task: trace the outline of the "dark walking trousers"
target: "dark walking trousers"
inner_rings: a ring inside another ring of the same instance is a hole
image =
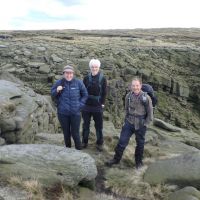
[[[75,148],[78,150],[82,149],[81,148],[81,144],[79,132],[81,116],[79,115],[65,115],[58,113],[58,118],[62,128],[64,136],[65,146],[70,148],[71,146],[71,135],[73,139],[75,144]]]
[[[102,145],[103,143],[103,135],[102,131],[103,127],[103,112],[92,112],[82,111],[83,125],[82,139],[82,143],[87,144],[88,144],[88,139],[90,131],[90,124],[91,118],[92,116],[95,123],[96,135],[96,144],[98,145]]]
[[[135,151],[135,163],[138,164],[142,163],[143,154],[144,150],[145,136],[146,130],[146,126],[139,127],[141,128],[137,130],[136,131],[134,125],[130,124],[126,119],[125,123],[122,128],[119,141],[115,149],[115,153],[114,158],[115,159],[118,161],[120,161],[122,157],[124,151],[129,142],[131,136],[135,133],[136,146]]]

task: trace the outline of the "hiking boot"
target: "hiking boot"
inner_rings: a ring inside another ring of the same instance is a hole
[[[143,164],[144,163],[140,162],[135,164],[137,165],[135,166],[137,170],[143,167]]]
[[[96,149],[100,152],[104,151],[103,150],[103,145],[96,145]]]
[[[105,166],[112,167],[112,165],[117,164],[119,164],[120,161],[113,158],[113,159],[110,160],[105,163],[107,165]]]
[[[82,147],[83,149],[87,148],[88,144],[86,143],[82,143]]]

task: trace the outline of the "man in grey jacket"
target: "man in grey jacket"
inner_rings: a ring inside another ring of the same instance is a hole
[[[126,114],[125,118],[125,122],[122,128],[119,141],[115,149],[115,153],[114,158],[107,162],[106,161],[107,166],[111,166],[114,164],[118,164],[120,161],[122,157],[124,151],[129,142],[131,136],[135,133],[136,146],[135,151],[135,164],[137,169],[143,166],[143,162],[142,162],[144,147],[145,139],[145,135],[147,126],[153,119],[153,110],[151,98],[146,93],[141,90],[142,86],[142,81],[138,78],[136,78],[132,80],[131,91],[126,95],[125,102],[125,110]]]

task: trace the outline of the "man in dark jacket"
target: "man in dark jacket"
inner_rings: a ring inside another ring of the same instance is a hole
[[[125,102],[125,110],[126,114],[125,118],[125,122],[122,128],[119,141],[115,149],[115,153],[114,158],[109,161],[105,163],[109,166],[111,166],[114,164],[118,164],[120,161],[122,157],[124,151],[129,142],[131,136],[135,133],[136,146],[135,151],[135,159],[136,169],[137,169],[143,166],[143,161],[142,163],[145,140],[145,135],[147,126],[153,119],[153,110],[151,98],[145,93],[141,90],[142,86],[142,83],[140,79],[136,78],[132,80],[131,91],[126,95]]]
[[[56,82],[52,87],[51,89],[51,93],[52,97],[56,98],[57,102],[57,106],[58,118],[60,123],[63,130],[65,145],[70,148],[71,146],[71,135],[73,139],[75,144],[75,148],[79,150],[81,149],[81,144],[79,132],[81,116],[80,111],[83,107],[88,97],[87,88],[86,90],[85,86],[81,80],[74,78],[74,67],[68,65],[64,67],[63,72],[64,77]]]
[[[106,94],[107,88],[107,82],[105,77],[104,77],[102,72],[100,72],[100,65],[101,65],[100,61],[96,59],[92,59],[89,64],[90,69],[90,73],[86,77],[85,76],[83,81],[87,89],[89,95],[85,105],[82,110],[83,125],[82,138],[82,143],[84,148],[86,148],[88,144],[88,139],[90,131],[90,124],[91,118],[92,116],[95,123],[96,137],[96,146],[99,151],[102,151],[103,139],[103,110],[105,103]]]

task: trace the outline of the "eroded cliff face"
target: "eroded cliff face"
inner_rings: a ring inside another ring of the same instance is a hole
[[[47,97],[40,95],[36,93],[31,89],[27,87],[20,81],[16,79],[7,73],[2,73],[4,74],[0,74],[0,78],[6,78],[10,80],[1,79],[0,82],[0,138],[3,137],[7,144],[18,143],[33,143],[35,138],[36,133],[40,132],[44,132],[53,133],[58,132],[58,128],[59,126],[55,110],[49,102],[49,100]]]
[[[108,95],[106,105],[106,116],[113,121],[116,127],[120,127],[123,121],[124,109],[123,100],[131,80],[135,76],[141,76],[144,82],[151,83],[157,94],[159,101],[155,114],[158,117],[181,127],[192,129],[199,133],[200,131],[200,44],[199,40],[200,36],[200,29],[167,29],[141,30],[96,31],[77,31],[73,30],[59,31],[50,31],[0,32],[0,56],[1,60],[0,67],[1,71],[7,71],[19,78],[32,88],[38,93],[43,94],[50,94],[50,88],[55,80],[60,78],[63,66],[69,64],[75,66],[76,70],[76,75],[81,78],[89,72],[88,64],[91,58],[98,58],[102,63],[102,69],[108,80]]]

